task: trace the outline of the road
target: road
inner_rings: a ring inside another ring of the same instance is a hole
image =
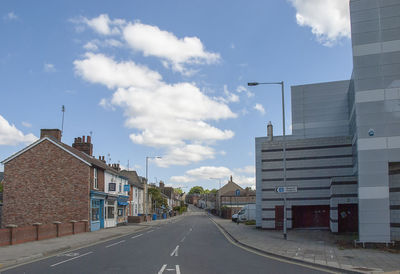
[[[204,213],[193,213],[179,219],[171,219],[171,222],[143,231],[117,239],[58,255],[11,269],[1,273],[132,273],[141,273],[168,274],[227,273],[231,274],[238,273],[325,273],[317,270],[298,265],[267,258],[245,250],[229,242],[214,223]]]

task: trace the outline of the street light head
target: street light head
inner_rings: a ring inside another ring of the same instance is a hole
[[[159,156],[154,157],[157,159],[161,159],[163,157]]]
[[[260,84],[257,82],[250,82],[249,81],[248,86],[256,86]]]

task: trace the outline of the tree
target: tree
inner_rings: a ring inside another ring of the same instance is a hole
[[[180,188],[174,188],[174,192],[180,195],[183,194],[183,190]]]
[[[168,203],[166,199],[162,197],[160,189],[156,188],[150,188],[149,187],[148,192],[151,196],[152,202],[154,208],[161,208],[161,206],[164,206],[166,208],[168,207]]]
[[[188,194],[203,194],[205,193],[203,187],[199,186],[195,186],[191,188]]]

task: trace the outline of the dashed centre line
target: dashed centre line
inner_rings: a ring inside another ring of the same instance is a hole
[[[105,247],[108,248],[115,245],[125,242],[125,240],[123,240],[109,245],[107,246]]]
[[[142,236],[144,234],[138,234],[140,235],[136,235],[130,238],[132,239]]]
[[[155,230],[149,230],[151,231],[147,231],[147,233],[150,233],[154,231]]]
[[[87,253],[71,258],[57,263],[50,266],[51,267],[53,267],[69,261],[85,256],[90,254],[94,252],[87,252]]]

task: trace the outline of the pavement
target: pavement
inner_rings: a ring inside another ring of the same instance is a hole
[[[328,231],[314,230],[290,230],[287,235],[288,239],[284,240],[281,231],[264,230],[256,229],[254,225],[237,224],[228,219],[224,219],[213,216],[209,217],[232,237],[235,241],[248,247],[256,249],[271,255],[286,258],[295,261],[312,263],[317,265],[334,267],[350,271],[365,273],[400,273],[400,254],[396,254],[381,250],[364,248],[360,247],[356,248],[338,246],[335,242],[335,236]]]

